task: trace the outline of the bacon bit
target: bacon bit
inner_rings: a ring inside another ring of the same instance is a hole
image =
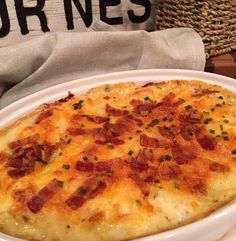
[[[146,183],[137,175],[137,174],[133,173],[129,174],[128,177],[132,179],[135,184],[140,188],[140,190],[144,197],[150,196],[149,195],[149,189],[148,191]]]
[[[68,135],[69,134],[73,136],[82,135],[88,134],[86,133],[88,132],[84,129],[80,128],[67,128]]]
[[[100,172],[107,171],[111,171],[113,165],[113,161],[111,160],[107,160],[109,161],[105,161],[97,162],[95,165],[95,170]]]
[[[194,177],[184,177],[184,183],[187,187],[190,192],[195,193],[206,195],[207,195],[207,188],[206,183],[202,178]]]
[[[58,99],[60,100],[55,101],[55,104],[58,104],[66,102],[75,96],[73,95],[75,94],[73,94],[69,91],[67,96],[64,98]]]
[[[42,112],[41,113],[37,118],[36,117],[35,124],[39,124],[41,121],[49,117],[53,114],[53,110],[50,109]]]
[[[22,177],[28,174],[32,171],[30,168],[26,167],[20,167],[22,168],[18,168],[11,170],[8,171],[8,175],[12,178],[13,178],[17,179]]]
[[[59,191],[60,191],[63,185],[59,180],[55,179],[53,179],[42,189],[39,191],[37,195],[33,196],[27,204],[28,208],[32,211],[31,212],[35,213],[35,214],[39,212],[43,207],[53,196],[55,194]]]
[[[87,115],[86,116],[88,120],[97,124],[100,124],[108,121],[109,119],[109,118],[101,116]]]
[[[146,147],[154,148],[158,148],[159,147],[159,143],[157,139],[155,138],[150,137],[144,134],[141,134],[140,137],[140,145]]]
[[[182,165],[180,164],[185,164],[192,160],[196,158],[196,156],[195,154],[190,151],[192,150],[185,148],[187,147],[180,146],[180,144],[176,143],[174,143],[171,148],[172,154],[173,157],[177,164]]]
[[[145,103],[142,103],[138,105],[135,106],[133,110],[133,112],[134,112],[142,116],[147,116],[156,106],[156,104],[147,102],[143,102]]]
[[[169,139],[174,139],[176,134],[178,134],[180,132],[179,128],[174,125],[169,126],[171,127],[162,126],[158,126],[158,129],[160,133],[163,137],[165,137]]]
[[[195,94],[192,95],[192,97],[201,97],[205,95],[208,95],[216,93],[220,93],[220,91],[214,90],[205,89],[199,88],[195,88]]]
[[[211,151],[215,150],[217,143],[217,139],[215,137],[209,136],[205,134],[204,133],[202,129],[200,129],[195,132],[195,133],[197,140],[197,141],[203,149],[210,151]]]
[[[17,189],[13,191],[12,196],[16,202],[22,203],[26,203],[33,195],[34,193],[32,188],[29,187],[25,189]]]
[[[109,142],[114,145],[120,145],[124,144],[124,141],[120,139],[116,138],[114,139],[108,139]]]
[[[87,162],[77,161],[76,164],[76,168],[78,171],[89,172],[93,172],[94,170],[94,163],[92,162]]]
[[[88,221],[91,222],[96,222],[96,223],[102,220],[103,218],[104,220],[104,212],[100,211],[101,212],[98,212],[88,218]]]
[[[132,99],[130,102],[131,105],[133,106],[137,106],[143,103],[141,100],[136,99]]]
[[[106,100],[109,100],[111,98],[108,96],[102,97]]]
[[[194,138],[195,131],[196,131],[198,127],[192,124],[185,123],[181,123],[180,126],[180,131],[181,135],[186,141],[190,141],[191,140]]]
[[[136,116],[130,115],[126,115],[128,116],[123,117],[124,123],[126,121],[131,124],[132,124],[132,121],[136,122],[139,126],[142,126],[143,125],[143,121],[141,119],[134,117]]]
[[[125,110],[118,109],[113,107],[108,104],[106,104],[106,109],[105,109],[108,115],[111,116],[121,116],[128,115],[129,113],[129,111]]]
[[[104,125],[104,129],[107,130],[103,133],[105,133],[105,139],[109,138],[116,137],[120,136],[125,133],[125,131],[129,128],[127,127],[122,123],[119,123],[118,121],[114,124],[113,124],[106,122]]]
[[[145,84],[141,87],[146,87],[151,86],[156,84],[154,82],[150,82]]]
[[[142,161],[138,161],[137,159],[133,158],[130,159],[132,160],[128,163],[130,167],[136,171],[141,172],[146,170],[150,167],[149,166],[146,162]]]
[[[176,164],[168,162],[162,162],[159,166],[159,175],[161,179],[166,180],[170,180],[178,177],[182,172],[180,167]]]
[[[73,210],[77,210],[79,208],[86,202],[90,199],[92,199],[99,195],[100,194],[102,194],[107,186],[104,180],[100,180],[96,178],[92,178],[87,180],[66,200],[66,204]]]
[[[211,163],[209,166],[209,170],[215,172],[224,172],[222,173],[229,171],[229,167],[226,165],[215,162]]]
[[[159,181],[156,177],[158,173],[158,169],[153,167],[148,167],[150,168],[146,171],[147,177],[145,177],[144,181],[148,183],[154,182],[155,183],[159,183]]]
[[[179,117],[179,120],[182,122],[186,122],[194,124],[199,123],[200,123],[202,118],[202,114],[197,110],[196,109],[192,109],[187,115],[183,114],[182,113]]]
[[[44,142],[43,147],[44,145],[44,156],[43,160],[46,162],[48,162],[55,151],[56,150],[56,146],[51,144],[47,142]]]
[[[32,135],[20,140],[14,141],[8,144],[9,148],[14,149],[28,145],[34,144],[38,141],[39,137],[39,134],[36,134]]]
[[[151,149],[145,148],[142,150],[140,150],[136,158],[137,161],[140,162],[145,162],[152,161],[154,160],[154,156],[152,151],[149,150]]]

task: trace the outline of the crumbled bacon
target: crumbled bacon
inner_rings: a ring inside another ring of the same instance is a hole
[[[75,128],[69,127],[67,130],[68,134],[73,135],[71,136],[83,135],[87,134],[86,130],[81,128]]]
[[[193,124],[200,123],[202,118],[202,114],[197,110],[196,109],[192,109],[188,114],[183,114],[179,115],[179,119],[180,121],[185,123],[185,122]]]
[[[180,145],[181,144],[175,143],[171,146],[172,155],[177,164],[182,165],[180,164],[185,164],[192,160],[196,158],[196,156],[190,149]]]
[[[135,184],[139,187],[141,192],[145,197],[149,196],[149,191],[146,184],[137,174],[133,173],[129,174],[128,177],[132,179]]]
[[[187,141],[189,141],[193,139],[194,137],[194,136],[197,126],[194,125],[189,123],[181,123],[180,126],[180,132],[182,137]]]
[[[127,129],[127,127],[122,123],[116,123],[114,124],[110,123],[106,123],[105,122],[104,127],[105,130],[110,132],[112,136],[112,137],[116,137],[120,136],[125,133],[125,132]],[[106,132],[105,133],[106,136],[110,134]]]
[[[137,99],[132,99],[130,102],[131,105],[136,106],[137,106],[143,103],[141,100]]]
[[[8,144],[9,148],[14,149],[28,145],[34,144],[38,141],[39,137],[39,135],[38,134],[34,134],[32,135],[27,137],[16,141],[14,141]]]
[[[107,171],[111,171],[113,164],[113,160],[110,160],[106,161],[101,161],[96,163],[95,166],[95,170],[99,172]]]
[[[217,139],[214,137],[208,136],[210,135],[205,134],[203,129],[199,129],[199,130],[195,132],[196,137],[197,141],[203,149],[210,151],[211,151],[215,150],[217,143]]]
[[[141,134],[140,137],[140,145],[146,147],[155,148],[159,147],[159,143],[157,139],[155,138],[150,137],[144,134]]]
[[[86,180],[67,200],[66,199],[66,203],[72,210],[76,210],[79,208],[86,202],[90,199],[92,199],[99,195],[103,193],[107,186],[104,180],[99,179],[95,178],[93,178]]]
[[[121,116],[128,115],[129,113],[129,111],[115,108],[111,106],[108,104],[106,105],[106,109],[105,109],[108,115],[111,116]]]
[[[48,201],[59,191],[60,191],[63,185],[59,180],[55,179],[52,180],[34,196],[33,196],[27,204],[28,208],[32,211],[31,212],[35,213],[35,214],[39,212]]]
[[[229,167],[226,165],[215,162],[211,163],[209,166],[209,170],[215,172],[224,172],[222,173],[229,171]]]
[[[14,169],[8,171],[8,174],[10,177],[15,179],[20,178],[26,175],[32,171],[30,168],[26,167],[23,167]]]
[[[188,190],[193,193],[207,195],[207,187],[206,183],[203,178],[196,177],[192,176],[194,177],[184,177],[183,181],[185,185],[186,185]]]
[[[100,124],[108,121],[109,119],[109,118],[101,116],[87,115],[86,116],[88,120],[97,124]]]
[[[180,168],[177,164],[166,162],[162,162],[159,166],[159,170],[158,168],[160,178],[164,180],[170,180],[178,177],[182,172]]]
[[[36,124],[38,124],[43,120],[49,117],[53,114],[53,110],[49,109],[50,110],[46,110],[40,113],[40,115],[36,118],[35,123]]]
[[[136,158],[138,162],[144,162],[153,161],[154,159],[154,155],[153,153],[150,149],[146,148],[142,149],[144,150],[140,150]]]
[[[43,155],[44,153],[43,160],[46,162],[48,162],[52,156],[56,149],[56,145],[53,145],[48,142],[44,142],[43,147]]]
[[[212,90],[199,88],[195,88],[195,94],[192,95],[192,97],[202,97],[202,96],[211,94],[220,93],[220,92],[216,90]]]
[[[174,139],[177,133],[178,135],[179,131],[179,128],[177,126],[173,125],[169,126],[171,127],[162,126],[158,126],[158,129],[160,133],[163,137],[165,137],[169,139]]]
[[[132,169],[136,171],[141,172],[147,170],[149,166],[145,161],[139,161],[135,158],[131,158],[131,161],[128,163],[131,168]]]
[[[139,104],[134,107],[133,111],[138,114],[142,116],[147,116],[156,106],[156,104],[147,102],[146,102]]]
[[[69,91],[67,96],[56,101],[55,100],[55,104],[58,104],[66,102],[75,96],[73,95],[75,94],[73,94]]]
[[[76,168],[78,171],[89,172],[93,172],[94,170],[94,164],[93,162],[89,162],[77,161],[76,164]]]

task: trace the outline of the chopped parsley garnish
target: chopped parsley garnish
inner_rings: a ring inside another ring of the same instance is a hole
[[[135,200],[137,205],[140,206],[142,205],[142,202],[139,200]]]
[[[72,140],[71,137],[69,140],[68,138],[67,144],[70,144]]]
[[[203,111],[203,115],[204,114],[208,115],[210,113],[206,111]]]
[[[215,134],[215,130],[211,129],[210,128],[210,133],[213,134]]]
[[[223,96],[218,96],[218,99],[224,99]]]
[[[88,157],[86,156],[84,156],[83,159],[84,161],[88,161]]]
[[[132,137],[127,138],[130,140],[131,140],[134,138]]]
[[[63,185],[64,183],[64,181],[63,180],[59,180],[58,182]]]
[[[186,107],[185,105],[185,111],[188,111],[192,109],[192,106],[191,105],[187,105]]]
[[[163,117],[162,119],[163,121],[167,121],[168,120],[167,117]]]
[[[65,169],[70,169],[70,165],[68,164],[63,164],[62,168],[63,167]]]
[[[155,101],[151,100],[149,96],[147,96],[143,99],[146,101],[148,101],[152,103]]]
[[[83,102],[85,101],[81,100],[77,103],[73,104],[73,106],[74,110],[81,109],[83,105]]]
[[[225,136],[223,137],[225,141],[228,141],[229,139],[229,137],[227,136]]]
[[[235,149],[231,151],[231,154],[236,155],[236,149]]]
[[[129,156],[130,154],[130,157],[133,153],[133,151],[131,149],[128,153]]]
[[[223,135],[227,135],[228,133],[226,131],[222,131],[221,135],[222,134]]]
[[[81,129],[85,127],[84,124],[81,124],[80,127]]]
[[[168,155],[163,155],[161,156],[160,156],[158,160],[161,162],[166,161],[168,161],[172,159],[172,156]]]
[[[24,215],[23,214],[22,218],[24,222],[28,223],[30,219],[28,216]]]
[[[203,123],[206,124],[208,124],[211,120],[212,122],[212,118],[208,118],[204,120]]]
[[[210,112],[214,112],[214,108],[209,109],[212,111]]]
[[[223,123],[228,123],[230,121],[226,119],[222,120],[225,122]]]
[[[220,129],[223,130],[223,125],[220,125]]]
[[[81,187],[80,189],[79,187],[79,192],[80,194],[84,194],[87,193],[87,189]]]
[[[147,126],[151,126],[158,125],[159,124],[159,120],[157,119],[153,119],[152,122]]]
[[[105,87],[104,91],[107,92],[111,92],[111,88],[107,87]]]

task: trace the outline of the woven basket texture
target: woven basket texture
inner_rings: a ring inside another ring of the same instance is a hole
[[[157,29],[159,30],[168,28],[179,27],[188,27],[193,28],[199,33],[203,40],[205,47],[206,57],[218,55],[229,52],[236,49],[236,0],[202,0],[198,1],[190,0],[158,0],[157,19]]]

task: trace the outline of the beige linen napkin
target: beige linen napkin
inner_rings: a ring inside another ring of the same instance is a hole
[[[58,33],[50,34],[16,45],[4,48],[0,48],[0,88],[5,92],[0,101],[0,108],[5,106],[23,97],[42,89],[64,82],[83,77],[101,74],[118,71],[141,69],[164,68],[169,68],[197,70],[204,70],[205,60],[204,46],[200,37],[194,30],[186,28],[179,28],[153,32],[137,31],[113,31],[74,33]]]

